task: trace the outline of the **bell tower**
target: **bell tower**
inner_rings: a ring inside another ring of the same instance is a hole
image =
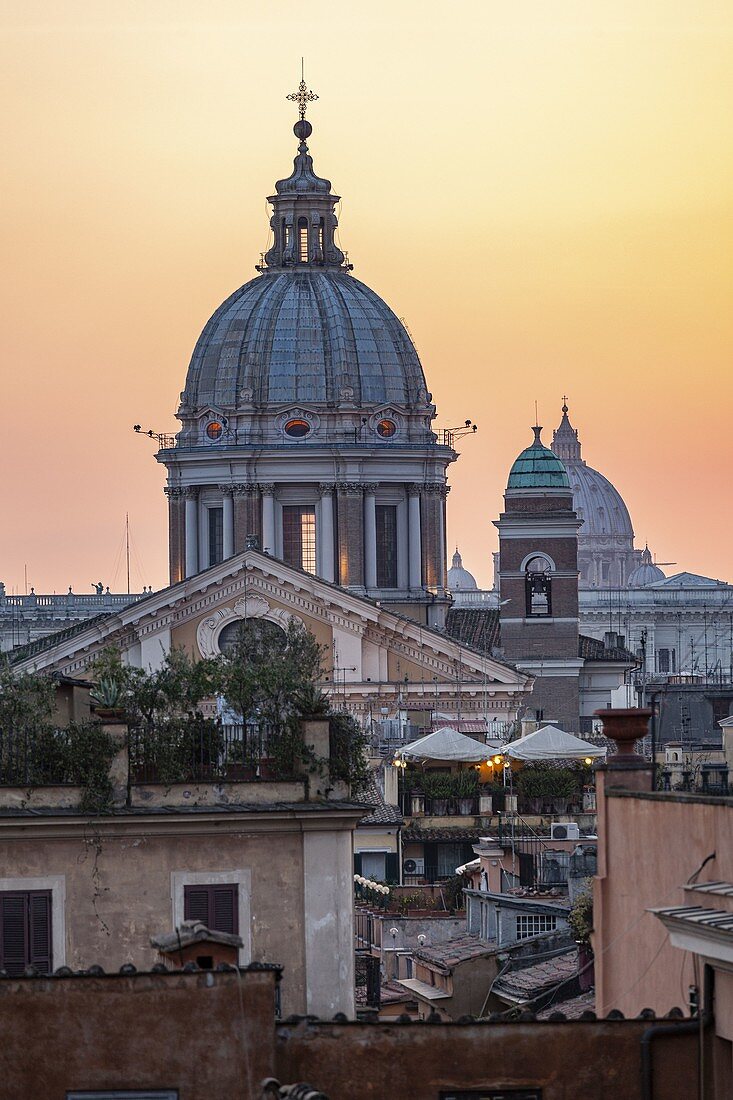
[[[511,469],[505,494],[505,507],[495,525],[499,530],[500,622],[503,655],[536,678],[527,706],[527,717],[557,720],[567,731],[579,730],[579,674],[584,662],[579,656],[578,583],[578,522],[567,473],[559,457],[542,444],[540,426],[534,426],[534,442],[520,454]]]

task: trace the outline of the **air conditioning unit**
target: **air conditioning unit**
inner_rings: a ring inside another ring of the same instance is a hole
[[[408,858],[403,861],[403,870],[404,874],[413,876],[416,875],[424,875],[425,871],[425,862],[424,858],[414,859],[416,858]]]
[[[565,823],[553,823],[551,826],[551,839],[555,841],[564,840],[579,840],[580,836],[580,830],[578,824],[574,822],[567,822]]]

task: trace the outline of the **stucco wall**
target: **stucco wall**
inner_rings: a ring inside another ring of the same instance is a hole
[[[0,1050],[1,1092],[3,1097],[63,1100],[68,1091],[179,1089],[180,1100],[212,1100],[219,1097],[259,1097],[258,1084],[274,1070],[273,1010],[275,974],[266,971],[245,973],[151,974],[0,981],[0,1028],[3,1038]]]
[[[61,876],[65,886],[65,963],[76,970],[98,963],[111,970],[129,962],[144,970],[158,961],[149,937],[174,929],[173,898],[176,875],[219,876],[219,881],[227,881],[230,875],[242,873],[243,891],[251,883],[249,901],[250,929],[239,929],[245,939],[250,933],[252,960],[283,964],[283,1012],[327,1011],[332,1003],[306,1002],[305,963],[303,835],[297,822],[283,831],[249,825],[245,818],[211,827],[175,821],[153,833],[144,821],[126,820],[123,824],[97,825],[76,820],[62,827],[63,835],[23,836],[23,826],[16,826],[14,840],[0,835],[0,866],[3,876],[12,873],[14,879]],[[348,852],[348,871],[351,878],[350,832],[339,833]],[[53,945],[54,967],[64,960],[57,944]],[[351,904],[351,882],[343,893]],[[241,962],[250,961],[245,948]],[[0,878],[0,889],[8,889]]]
[[[698,882],[733,881],[733,811],[723,800],[673,794],[609,791],[598,799],[599,866],[594,891],[594,937],[597,1011],[605,1014],[614,1007],[630,1015],[647,1006],[662,1014],[675,1004],[686,1009],[688,986],[695,983],[691,956],[670,945],[668,933],[657,918],[646,910],[653,907],[711,904],[682,888],[710,853],[716,854],[700,874]],[[599,796],[611,774],[598,770]]]
[[[414,1024],[316,1024],[281,1025],[277,1031],[277,1059],[281,1080],[310,1080],[332,1100],[383,1100],[388,1097],[403,1097],[412,1100],[436,1100],[442,1089],[541,1088],[545,1100],[641,1100],[640,1039],[649,1021],[592,1021],[587,1022],[444,1025]],[[655,1099],[696,1096],[695,1035],[657,1038],[654,1045]]]

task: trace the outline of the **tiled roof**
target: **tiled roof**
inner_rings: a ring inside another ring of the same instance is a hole
[[[498,608],[453,608],[448,611],[445,630],[450,637],[484,653],[490,654],[501,647],[500,613]],[[605,648],[604,641],[580,634],[578,642],[578,656],[588,661],[621,662],[634,665],[638,663],[636,656],[625,648]]]
[[[494,648],[500,646],[499,610],[492,608],[451,608],[447,613],[445,629],[446,633],[458,641],[463,642],[484,653],[491,654]]]
[[[30,657],[34,656],[81,633],[96,623],[100,623],[114,614],[114,612],[104,612],[90,618],[82,620],[60,630],[13,649],[8,656],[11,664],[15,664]]]
[[[586,1012],[594,1012],[595,1006],[595,991],[591,990],[560,1003],[553,1002],[538,1012],[536,1018],[543,1021],[548,1020],[555,1013],[561,1012],[566,1020],[578,1020]]]
[[[386,803],[384,796],[373,772],[366,787],[354,796],[354,800],[374,808],[358,824],[363,825],[375,825],[379,824],[392,825],[402,825],[404,819],[398,807]]]
[[[429,947],[424,947],[414,952],[414,958],[419,961],[446,973],[451,971],[454,966],[471,959],[494,954],[498,949],[498,945],[481,939],[475,935],[467,933],[449,940],[445,943]]]
[[[510,971],[497,981],[494,986],[494,991],[500,998],[504,995],[513,1002],[523,1003],[534,999],[554,986],[570,979],[579,972],[578,948],[571,948],[565,953],[542,961],[534,965]]]
[[[476,843],[481,835],[485,830],[478,826],[473,827],[467,826],[452,828],[421,828],[418,823],[414,822],[402,831],[403,842],[463,842]]]
[[[579,650],[578,655],[585,660],[590,661],[619,662],[629,663],[635,665],[639,662],[636,656],[627,649],[618,647],[606,648],[602,640],[579,634]]]

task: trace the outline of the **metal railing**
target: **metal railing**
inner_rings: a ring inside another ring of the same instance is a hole
[[[223,725],[210,719],[194,723],[176,723],[161,729],[138,728],[129,730],[130,767],[132,782],[137,784],[166,782],[219,781],[238,782],[274,778],[268,756],[269,728],[265,723],[248,723],[244,725]]]
[[[72,774],[72,763],[68,750],[68,732],[62,729],[46,730],[21,729],[17,730],[0,730],[0,786],[34,787],[39,786],[73,785],[75,780]]]

